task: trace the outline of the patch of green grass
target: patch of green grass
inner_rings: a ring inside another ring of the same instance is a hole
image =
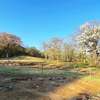
[[[65,73],[65,70],[61,70],[50,68],[27,68],[17,67],[19,68],[14,67],[10,67],[4,66],[6,67],[1,66],[3,67],[0,67],[0,74],[61,74]]]
[[[96,66],[88,66],[91,68],[96,70],[100,70],[100,67]]]
[[[87,64],[89,63],[78,63],[80,62],[76,63],[78,62],[74,62],[68,66],[78,67],[82,67],[82,68],[90,66]]]
[[[87,76],[87,74],[79,73],[80,72],[75,72],[67,71],[67,73],[66,71],[67,75],[72,75],[76,76],[81,77]]]
[[[94,79],[96,79],[100,81],[100,76],[90,76]]]
[[[3,91],[3,92],[7,92],[5,88]]]
[[[16,100],[20,100],[20,97],[17,97]]]

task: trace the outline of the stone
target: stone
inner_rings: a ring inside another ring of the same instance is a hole
[[[13,90],[13,86],[6,86],[5,89],[5,91],[9,91]]]
[[[11,82],[17,82],[19,80],[16,78],[12,78]]]
[[[5,85],[1,84],[0,83],[0,87],[3,87]]]
[[[38,79],[38,80],[43,81],[45,81],[45,79],[41,77],[39,78]]]
[[[23,77],[19,79],[22,81],[27,81],[28,80],[27,77]]]
[[[36,89],[40,86],[32,86],[33,89]]]
[[[60,85],[58,83],[52,82],[50,83],[56,87],[59,87]]]
[[[85,93],[79,93],[80,96],[84,97],[88,97],[89,99],[89,94]]]
[[[19,82],[17,80],[13,80],[10,82]]]
[[[4,89],[4,87],[0,87],[0,91]]]
[[[55,79],[59,80],[63,80],[62,79],[61,77],[59,77]]]
[[[32,80],[32,77],[30,76],[26,78],[29,80]]]
[[[64,80],[58,80],[62,83],[64,83]]]
[[[53,77],[52,80],[55,81],[56,79],[56,77]]]
[[[11,81],[13,79],[11,78],[6,78],[5,81]]]
[[[82,98],[78,97],[73,97],[71,98],[67,99],[69,100],[82,100]]]
[[[13,78],[7,78],[3,81],[6,83],[10,83],[12,79]]]
[[[79,97],[80,96],[84,98],[81,100],[89,100],[90,96],[89,98],[89,94],[85,93],[79,93]]]
[[[0,84],[0,91],[4,89],[4,85],[2,84]]]
[[[32,81],[36,81],[37,79],[36,78],[32,78]]]
[[[52,79],[52,77],[50,77],[47,79],[51,81]]]
[[[89,98],[87,97],[83,97],[83,99],[81,100],[89,100]]]

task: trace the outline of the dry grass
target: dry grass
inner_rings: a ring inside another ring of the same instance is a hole
[[[8,60],[12,61],[16,61],[29,62],[44,62],[44,59],[35,57],[25,56],[20,56],[11,58],[1,59],[0,61],[8,61]]]

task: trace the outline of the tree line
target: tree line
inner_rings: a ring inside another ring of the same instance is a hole
[[[41,43],[42,50],[41,51],[37,49],[35,49],[37,48],[33,46],[29,47],[24,47],[23,45],[23,41],[22,43],[21,38],[13,34],[9,34],[5,32],[0,32],[0,58],[5,58],[18,56],[25,55],[36,57],[40,57],[45,58],[45,61],[49,59],[50,60],[65,61],[71,61],[75,60],[76,57],[81,58],[82,58],[83,55],[81,53],[81,56],[77,55],[79,56],[76,55],[75,48],[72,43],[70,43],[66,42],[66,39],[57,37],[54,37],[48,40],[43,40]]]
[[[45,62],[47,59],[51,59],[59,61],[73,61],[74,60],[76,56],[75,49],[73,45],[74,44],[68,43],[66,42],[64,38],[54,37],[52,38],[51,38],[48,40],[46,40],[42,41],[41,46],[42,44],[43,53],[45,57]]]
[[[95,20],[93,21],[87,22],[82,25],[79,26],[74,33],[72,37],[74,38],[74,42],[73,39],[71,43],[67,43],[64,39],[60,38],[54,37],[48,40],[42,41],[42,47],[44,52],[45,58],[45,60],[50,59],[56,59],[57,61],[61,60],[66,61],[80,60],[83,59],[85,64],[87,58],[88,58],[88,62],[92,64],[90,65],[100,65],[100,22],[99,20]],[[70,39],[66,38],[67,41]]]
[[[5,32],[0,32],[0,58],[5,58],[19,56],[23,55],[27,55],[37,57],[41,57],[41,55],[40,51],[33,46],[31,47],[24,47],[23,45],[23,41],[22,43],[21,38],[13,34],[9,34]]]
[[[75,61],[80,60],[84,61],[85,64],[86,60],[86,59],[92,63],[92,64],[96,65],[100,65],[100,22],[99,20],[95,20],[93,21],[84,23],[84,24],[79,26],[71,37],[73,37],[73,40],[72,38],[70,43],[69,41],[69,37],[65,38],[57,37],[53,37],[47,40],[43,40],[41,43],[42,50],[41,51],[35,48],[34,46],[30,47],[24,47],[20,37],[16,36],[17,35],[9,34],[4,32],[0,32],[0,57],[2,58],[7,57],[11,57],[23,55],[27,55],[35,57],[44,57],[45,59],[45,61],[49,59],[50,60],[65,61]]]

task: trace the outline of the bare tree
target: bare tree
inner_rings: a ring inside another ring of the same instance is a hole
[[[48,51],[48,45],[49,45],[47,40],[45,40],[41,42],[41,45],[43,46],[41,46],[43,50],[45,57],[45,61],[47,61]]]
[[[53,56],[57,59],[58,62],[60,59],[61,54],[62,50],[62,46],[63,40],[62,38],[54,37],[55,38],[51,38],[50,40],[52,52]]]
[[[45,56],[45,60],[47,60],[47,57],[55,59],[58,61],[60,60],[61,51],[62,47],[62,39],[57,37],[54,37],[50,39],[45,41],[42,41],[42,47],[44,51]]]
[[[75,49],[74,49],[72,44],[68,43],[63,43],[63,52],[62,52],[64,56],[64,61],[73,61],[73,60],[75,57]]]

